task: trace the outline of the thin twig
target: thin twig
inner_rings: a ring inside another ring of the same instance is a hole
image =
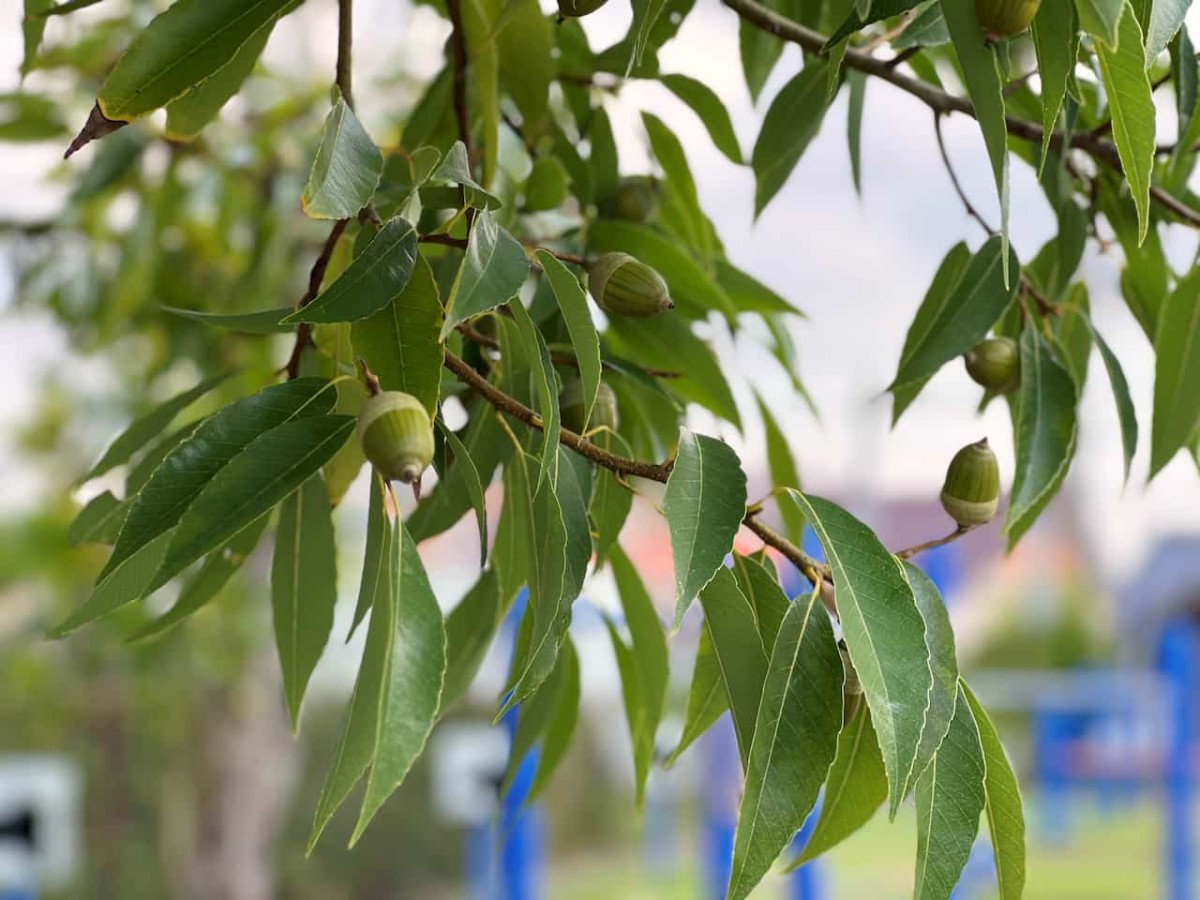
[[[462,15],[460,0],[446,0],[447,12],[452,25],[451,44],[453,58],[453,86],[454,104],[460,139],[466,148],[468,159],[474,159],[468,103],[467,65],[468,61],[465,32]]]
[[[349,221],[344,219],[335,223],[325,241],[320,252],[310,271],[308,286],[305,293],[296,304],[296,309],[302,309],[314,300],[318,294],[334,250]],[[296,338],[291,355],[285,367],[288,379],[292,380],[298,377],[299,366],[303,350],[312,344],[312,326],[308,323],[300,323],[297,328]]]
[[[900,558],[906,560],[922,552],[952,543],[974,530],[976,526],[960,526],[953,532],[941,538],[913,546],[896,552],[895,555]]]
[[[966,193],[959,179],[952,163],[946,146],[942,129],[942,113],[935,111],[933,115],[937,145],[946,170],[955,191],[958,195],[968,215],[972,217],[990,237],[998,233],[985,219],[973,204]]]
[[[338,48],[336,64],[336,84],[347,106],[354,108],[354,102],[352,86],[352,44],[353,0],[338,0],[339,13],[338,36]]]

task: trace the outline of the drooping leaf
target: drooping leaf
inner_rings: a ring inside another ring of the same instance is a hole
[[[467,0],[461,7],[461,18],[467,57],[474,89],[474,108],[471,112],[473,127],[478,127],[482,167],[481,179],[484,187],[490,187],[497,165],[499,149],[500,103],[500,62],[496,35],[502,7],[497,0]]]
[[[1067,371],[1059,363],[1033,327],[1027,327],[1020,338],[1021,382],[1017,399],[1018,410],[1016,429],[1016,465],[1011,496],[1004,528],[1010,549],[1018,542],[1057,491],[1068,469],[1075,450],[1077,430],[1075,385]]]
[[[769,658],[763,644],[754,607],[740,589],[734,575],[722,566],[700,594],[700,600],[722,684],[726,694],[743,766],[750,757],[764,681],[767,675]]]
[[[489,569],[483,572],[478,580],[446,618],[447,663],[440,708],[444,714],[468,690],[492,643],[502,617],[502,609],[495,570]]]
[[[571,668],[576,670],[575,689],[577,693],[577,660],[573,660],[573,646],[567,636],[553,670],[537,690],[517,707],[517,723],[510,744],[507,764],[499,789],[506,793],[510,790],[513,780],[526,757],[535,747],[563,704]]]
[[[358,597],[347,639],[351,638],[369,611],[380,589],[380,582],[386,575],[386,568],[382,560],[389,522],[384,505],[384,480],[372,470],[370,481],[369,502],[364,557]]]
[[[660,75],[660,82],[679,99],[693,110],[707,129],[716,148],[732,162],[739,165],[743,162],[742,155],[727,109],[718,96],[704,83],[680,74]]]
[[[554,27],[535,0],[518,0],[507,5],[502,16],[504,24],[497,37],[501,82],[521,113],[523,131],[535,135],[544,118],[548,102],[550,86],[555,76],[555,40]]]
[[[459,437],[439,422],[446,443],[451,452],[453,461],[461,467],[462,480],[475,511],[479,534],[480,546],[480,566],[484,565],[487,559],[488,537],[487,512],[484,485],[469,453]]]
[[[1144,241],[1150,225],[1150,190],[1155,151],[1155,110],[1150,82],[1146,70],[1142,30],[1130,4],[1126,2],[1120,18],[1118,44],[1112,49],[1102,41],[1097,43],[1096,51],[1111,116],[1113,137],[1138,215],[1138,241]]]
[[[388,306],[406,287],[414,270],[417,253],[417,235],[413,225],[398,217],[388,220],[342,274],[310,303],[284,319],[285,323],[329,323],[354,322],[368,317]]]
[[[322,137],[301,198],[301,204],[305,214],[318,219],[343,219],[353,217],[369,203],[379,183],[383,168],[383,156],[343,97],[339,97],[324,121]]]
[[[233,314],[210,313],[201,311],[169,307],[162,307],[163,311],[175,315],[203,324],[242,333],[260,335],[283,333],[293,330],[290,325],[282,324],[282,320],[293,311],[290,307],[271,309],[251,313]]]
[[[1082,29],[1102,43],[1110,47],[1116,47],[1118,43],[1118,27],[1124,7],[1124,0],[1074,0]],[[1141,47],[1140,39],[1137,46]]]
[[[1187,12],[1191,4],[1190,0],[1152,0],[1141,4],[1147,15],[1141,19],[1142,30],[1145,34],[1145,67],[1149,69],[1161,53],[1165,51],[1182,26]]]
[[[1160,315],[1155,343],[1156,358],[1154,400],[1151,439],[1150,479],[1154,477],[1186,443],[1200,421],[1200,274],[1194,273],[1183,279],[1167,298]]]
[[[311,477],[281,504],[271,576],[271,591],[274,627],[286,701],[294,732],[298,728],[301,703],[310,677],[327,643],[331,632],[337,595],[336,572],[336,549],[329,497],[324,480],[318,474]]]
[[[665,761],[665,766],[670,767],[689,746],[714,724],[728,708],[728,696],[725,689],[712,637],[706,621],[700,633],[682,733],[678,744]]]
[[[462,262],[446,302],[446,318],[440,335],[444,340],[459,323],[506,303],[517,294],[529,271],[529,262],[520,243],[499,225],[494,215],[485,210],[476,214]]]
[[[22,20],[23,56],[20,69],[22,79],[33,69],[44,34],[47,22],[44,12],[54,5],[54,0],[24,0]]]
[[[806,149],[820,129],[828,104],[826,89],[826,65],[813,61],[782,88],[768,109],[752,153],[751,164],[755,174],[755,217],[759,215],[787,181]]]
[[[537,771],[528,793],[526,803],[537,799],[549,783],[552,776],[565,756],[578,721],[581,691],[579,659],[569,634],[565,637],[557,665],[565,670],[557,695],[557,701],[544,730]]]
[[[542,332],[535,325],[527,309],[518,301],[509,306],[522,347],[523,355],[530,369],[532,382],[537,399],[537,409],[543,424],[540,434],[541,449],[539,475],[535,490],[540,486],[542,479],[547,479],[553,487],[558,481],[559,435],[561,416],[558,399],[559,390],[553,363]]]
[[[764,649],[773,647],[783,619],[791,604],[784,592],[770,563],[765,564],[735,552],[733,556],[733,571],[739,588],[754,610],[757,626]]]
[[[839,735],[837,752],[828,775],[820,816],[811,837],[793,866],[797,866],[816,858],[849,837],[869,821],[888,797],[888,781],[868,705],[859,703],[858,709]]]
[[[676,583],[675,628],[679,626],[692,600],[720,569],[726,554],[732,549],[734,538],[745,513],[746,497],[746,480],[736,453],[722,441],[681,429],[678,453],[665,491],[664,512],[670,531]]]
[[[969,350],[984,336],[1016,296],[1019,270],[1015,255],[1009,250],[1011,280],[1006,288],[1004,279],[1003,240],[994,236],[984,244],[972,259],[947,296],[931,289],[908,332],[898,372],[889,390],[911,385],[934,374],[945,363]],[[952,264],[949,256],[940,273]]]
[[[590,508],[597,568],[606,560],[610,548],[615,544],[632,508],[633,492],[629,486],[620,482],[614,473],[606,469],[598,470]],[[628,443],[618,434],[603,431],[593,438],[594,443],[607,451],[628,457],[633,455]]]
[[[933,679],[925,639],[925,626],[911,587],[895,557],[887,551],[867,526],[826,499],[795,493],[824,550],[832,570],[837,606],[851,660],[860,678],[883,755],[889,783],[890,811],[893,818],[910,785],[909,777],[919,745]]]
[[[177,415],[226,379],[229,374],[221,374],[202,382],[190,389],[176,395],[134,421],[111,443],[102,456],[80,481],[85,482],[97,477],[129,461],[130,457],[163,431],[174,420]]]
[[[1025,882],[1025,824],[1019,785],[995,727],[969,687],[963,682],[962,688],[979,732],[985,764],[985,811],[991,838],[1000,900],[1019,900],[1023,893]]]
[[[1093,327],[1092,334],[1105,366],[1112,388],[1119,419],[1124,459],[1125,481],[1130,477],[1132,459],[1136,451],[1138,436],[1138,422],[1125,375],[1120,362],[1101,335]]]
[[[804,313],[786,299],[747,273],[723,259],[714,260],[717,282],[740,312],[753,312],[763,314],[796,315],[804,317]]]
[[[1031,28],[1038,61],[1038,70],[1042,85],[1042,123],[1044,134],[1038,165],[1039,176],[1043,170],[1050,151],[1052,136],[1056,129],[1077,54],[1079,30],[1074,5],[1068,2],[1044,3],[1039,7]]]
[[[628,75],[636,66],[641,64],[651,42],[651,34],[655,24],[667,5],[667,0],[631,0],[633,11],[633,19],[629,32],[632,39],[632,47],[625,75]]]
[[[867,77],[862,71],[852,70],[847,75],[849,90],[847,129],[847,142],[853,182],[857,195],[862,196],[862,164],[861,160],[862,128]]]
[[[930,764],[948,732],[955,712],[959,678],[954,633],[946,608],[936,585],[924,571],[906,561],[903,566],[925,625],[925,635],[933,681],[921,736],[911,773],[910,781],[918,778]]]
[[[461,140],[454,143],[430,179],[455,182],[464,188],[464,203],[479,209],[494,210],[503,205],[500,199],[486,190],[472,175],[470,163],[465,146]]]
[[[90,500],[80,511],[69,527],[67,534],[67,540],[73,547],[86,543],[112,543],[116,539],[128,510],[128,504],[120,500],[110,491],[105,491]]]
[[[431,417],[435,415],[439,398],[444,355],[440,340],[443,311],[432,269],[424,258],[418,257],[411,276],[404,288],[381,310],[368,318],[354,322],[351,328],[351,340],[356,354],[364,357],[383,389],[407,392],[420,400]]]
[[[694,256],[701,260],[708,260],[713,254],[714,240],[712,228],[701,207],[695,182],[682,142],[660,118],[644,111],[642,119],[653,155],[663,170],[663,178],[660,183],[662,201],[658,222],[682,237]]]
[[[739,812],[728,896],[729,900],[741,900],[759,882],[807,818],[834,759],[842,720],[842,665],[830,621],[815,592],[809,600],[794,602],[783,620],[770,657],[746,773],[746,785]]]
[[[760,395],[758,405],[765,432],[768,465],[774,488],[789,487],[799,489],[801,484],[793,456],[792,444],[785,436]],[[805,523],[803,514],[790,495],[785,493],[778,493],[775,498],[785,529],[786,536],[794,542],[802,542]]]
[[[916,784],[916,802],[918,825],[918,844],[914,897],[918,900],[948,900],[958,882],[978,832],[980,816],[986,805],[984,786],[984,758],[979,731],[964,693],[960,690],[957,697],[955,714],[944,742],[930,765]]]

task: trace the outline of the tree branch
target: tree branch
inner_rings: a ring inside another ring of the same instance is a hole
[[[846,47],[843,59],[844,66],[861,71],[893,85],[920,100],[936,112],[946,114],[957,112],[975,118],[974,106],[969,100],[949,93],[936,86],[897,71],[890,61],[881,60],[858,48]],[[781,39],[798,45],[810,53],[820,54],[827,40],[826,36],[778,14],[752,0],[721,0],[747,22]],[[1060,150],[1065,146],[1083,151],[1118,172],[1123,171],[1116,145],[1100,135],[1089,132],[1072,133],[1066,141],[1062,132],[1052,132],[1050,146]],[[1161,188],[1152,186],[1150,190],[1151,199],[1191,226],[1200,228],[1200,211],[1193,209]],[[1040,124],[1007,114],[1006,125],[1010,135],[1040,144],[1046,132]]]
[[[319,255],[311,268],[307,290],[297,303],[295,308],[300,309],[312,302],[318,294],[334,250],[338,241],[346,228],[349,220],[343,219],[336,222],[333,226],[323,245]],[[312,344],[312,326],[308,323],[300,323],[297,327],[296,338],[293,349],[285,368],[289,381],[298,377],[300,360],[304,349]]]
[[[447,13],[452,24],[451,43],[454,64],[453,73],[453,88],[454,104],[460,139],[463,143],[469,160],[474,158],[467,94],[467,49],[460,0],[446,0]]]
[[[338,50],[336,64],[336,83],[347,106],[354,108],[354,101],[352,87],[352,42],[353,0],[338,0],[339,13],[338,36]]]

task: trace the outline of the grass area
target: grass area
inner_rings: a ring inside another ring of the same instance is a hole
[[[1038,839],[1036,808],[1028,812],[1030,822],[1027,900],[1148,900],[1162,895],[1161,807],[1148,798],[1131,807],[1099,812],[1087,797],[1072,805],[1076,825],[1068,840],[1060,845]],[[853,838],[828,855],[823,874],[827,900],[906,900],[911,897],[916,840],[914,814],[909,804],[891,825],[881,814]],[[637,857],[576,860],[553,869],[547,896],[569,900],[694,900],[705,897],[702,872],[694,858],[675,876],[647,872]],[[987,865],[987,847],[976,847],[979,858],[971,867],[979,877],[964,897],[975,900],[995,898]],[[785,900],[785,879],[772,875],[752,896],[753,900]]]

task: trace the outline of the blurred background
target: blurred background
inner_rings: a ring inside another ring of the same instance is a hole
[[[687,898],[712,896],[730,846],[738,786],[733,734],[724,720],[670,769],[652,772],[645,811],[636,813],[618,674],[599,611],[615,608],[606,576],[589,581],[572,629],[582,668],[582,720],[569,756],[542,800],[518,815],[520,795],[496,801],[507,739],[489,723],[504,676],[507,642],[502,636],[471,691],[354,851],[344,849],[352,822],[342,815],[309,859],[303,854],[312,813],[338,734],[362,639],[329,647],[314,677],[299,738],[289,733],[269,630],[268,555],[260,550],[211,607],[160,639],[126,645],[126,636],[169,604],[124,612],[59,642],[45,641],[44,629],[84,599],[104,556],[98,546],[72,546],[67,528],[83,503],[136,470],[77,489],[71,486],[129,419],[190,383],[214,345],[201,328],[157,308],[254,309],[286,303],[322,230],[300,214],[297,202],[333,66],[336,4],[313,0],[274,31],[261,72],[195,150],[175,153],[131,127],[61,163],[65,140],[87,113],[97,83],[130,35],[111,15],[155,5],[117,0],[50,21],[44,47],[51,64],[27,78],[27,88],[54,101],[40,111],[18,106],[21,0],[0,0],[0,700],[0,897],[228,900],[379,898]],[[1194,682],[1200,675],[1194,620],[1200,609],[1200,478],[1184,454],[1147,487],[1144,446],[1124,487],[1117,416],[1103,378],[1090,379],[1083,395],[1079,454],[1058,500],[1011,556],[993,526],[921,559],[942,588],[957,629],[960,661],[999,724],[1029,797],[1029,898],[1192,897]],[[986,435],[1011,473],[1011,423],[999,404],[977,417],[978,389],[956,365],[939,373],[895,430],[885,395],[907,326],[941,258],[957,240],[981,238],[945,176],[926,108],[882,84],[867,87],[861,199],[852,190],[841,97],[784,191],[755,223],[752,176],[714,151],[701,124],[656,84],[633,81],[609,105],[626,173],[650,170],[637,120],[642,109],[658,113],[685,142],[701,196],[732,259],[807,311],[792,331],[814,415],[773,360],[713,334],[725,362],[745,373],[785,427],[806,489],[839,499],[894,547],[940,536],[948,527],[936,499],[946,463],[958,447]],[[363,121],[379,143],[393,142],[424,81],[439,69],[447,28],[433,12],[396,0],[358,0],[355,39],[356,91]],[[911,895],[915,826],[908,806],[891,826],[883,815],[825,859],[791,876],[770,876],[755,898],[899,898]],[[734,14],[702,1],[661,57],[663,69],[702,78],[728,105],[744,149],[752,146],[763,108],[801,61],[789,47],[756,111],[741,79]],[[1139,412],[1151,408],[1154,356],[1119,295],[1120,252],[1091,245],[1084,266],[1096,323],[1123,362]],[[666,619],[674,595],[666,524],[641,503],[624,538]],[[976,124],[961,118],[946,122],[947,143],[967,193],[995,221],[993,190]],[[477,539],[469,522],[422,547],[434,586],[448,610],[474,579],[456,560]],[[344,602],[335,631],[348,626],[362,548],[366,489],[360,478],[337,511]],[[1011,232],[1024,259],[1052,235],[1055,223],[1029,171],[1015,166]],[[766,492],[766,461],[752,393],[733,384],[747,423],[741,436],[696,413],[695,426],[730,440],[743,458],[754,497]],[[699,623],[691,617],[671,640],[672,691],[661,745],[673,747],[683,714]],[[226,341],[219,350],[244,371],[231,391],[262,383],[289,348]],[[593,48],[617,41],[628,27],[628,7],[613,2],[585,22]],[[990,853],[980,842],[957,896],[991,897]],[[1179,269],[1196,255],[1195,232],[1171,234],[1167,252]],[[129,407],[150,373],[163,393]],[[507,846],[497,859],[491,824],[498,816]],[[272,142],[253,137],[261,123],[272,127]],[[38,128],[11,127],[37,113]]]

